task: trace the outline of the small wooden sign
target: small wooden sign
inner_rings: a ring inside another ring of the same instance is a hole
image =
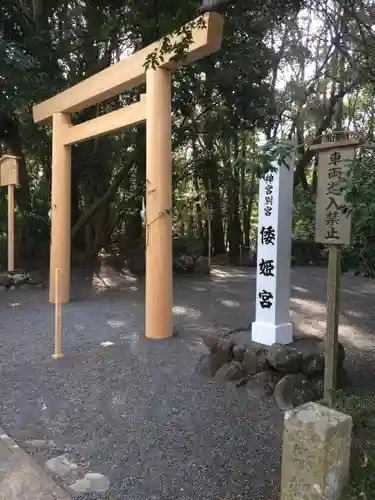
[[[19,162],[20,158],[15,156],[5,155],[0,158],[0,186],[19,185]]]
[[[316,208],[316,241],[327,244],[329,253],[328,260],[327,289],[327,314],[325,344],[324,402],[332,407],[332,391],[337,388],[338,346],[339,311],[342,248],[339,246],[350,244],[351,217],[345,210],[348,206],[345,201],[345,197],[339,192],[339,184],[343,177],[348,175],[347,168],[353,161],[355,157],[355,149],[364,142],[359,139],[354,139],[311,145],[310,149],[319,153],[318,160],[318,178]]]
[[[347,169],[354,159],[355,155],[355,146],[351,145],[340,146],[340,143],[331,143],[331,147],[327,148],[323,146],[319,152],[318,161],[318,177],[317,190],[315,240],[320,243],[338,245],[346,245],[350,244],[351,223],[351,215],[344,210],[349,207],[345,200],[344,195],[339,192],[339,185],[341,180],[347,175]]]

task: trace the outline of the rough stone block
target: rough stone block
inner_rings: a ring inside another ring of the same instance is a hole
[[[264,347],[254,344],[247,347],[244,353],[243,363],[245,370],[248,375],[255,375],[255,374],[265,370],[268,366],[267,359],[267,353]]]
[[[306,337],[295,340],[291,346],[299,351],[302,356],[302,362],[301,371],[309,377],[324,373],[325,357],[325,342],[316,337]],[[345,359],[345,350],[342,344],[339,341],[338,346],[338,365],[340,368],[343,364]]]
[[[302,353],[293,347],[283,345],[279,344],[274,344],[268,348],[267,359],[270,365],[275,369],[282,372],[287,373],[298,373],[301,368]]]
[[[239,345],[235,345],[233,348],[233,354],[235,361],[243,362],[244,358],[245,350],[246,350],[244,346]]]
[[[219,340],[216,336],[205,334],[202,338],[203,343],[210,351],[214,350],[217,346]]]
[[[104,493],[110,488],[110,483],[107,477],[99,473],[86,473],[85,477],[76,481],[69,487],[76,493],[81,493],[85,494],[90,493]]]
[[[263,398],[271,396],[273,391],[272,388],[273,378],[271,373],[267,371],[263,371],[256,374],[251,377],[247,385],[248,392],[251,396],[259,398]]]
[[[313,390],[315,394],[315,399],[319,400],[324,397],[324,374],[311,378],[311,382]],[[349,379],[347,371],[344,367],[339,365],[337,372],[336,385],[337,383],[337,389],[341,389],[345,387],[349,383]]]
[[[210,353],[202,356],[198,362],[196,369],[196,373],[208,377],[213,377],[219,369],[224,365],[232,361],[233,357],[233,343],[224,339],[223,339],[211,344]],[[206,340],[205,346],[208,346],[209,341]]]
[[[324,373],[324,364],[325,360],[324,349],[324,343],[319,338],[314,337],[296,340],[293,344],[293,347],[297,349],[301,354],[302,357],[301,362],[301,372],[310,377],[315,375]]]
[[[275,401],[279,408],[283,411],[289,410],[293,408],[315,399],[315,393],[313,389],[312,383],[308,380],[306,376],[300,373],[295,374],[289,374],[284,376],[276,385],[273,396]]]
[[[345,488],[349,473],[352,424],[352,417],[315,403],[311,402],[285,413],[284,422],[284,431],[282,455],[281,491],[280,500],[339,500]]]
[[[220,367],[217,371],[214,378],[217,380],[229,381],[233,381],[240,380],[244,377],[245,372],[244,371],[243,366],[240,362],[236,361],[231,362],[226,364]]]
[[[49,459],[45,464],[48,470],[54,474],[61,477],[65,477],[67,476],[77,469],[77,465],[70,461],[68,457],[64,455],[61,455],[56,457]]]
[[[229,362],[233,357],[233,351],[234,343],[230,340],[224,339],[220,339],[213,351],[218,354],[219,354],[224,357],[226,357]]]
[[[207,377],[209,378],[214,376],[216,372],[220,367],[221,365],[215,363],[210,354],[204,354],[206,355],[202,355],[197,364],[196,369],[196,373],[197,373],[202,376]]]

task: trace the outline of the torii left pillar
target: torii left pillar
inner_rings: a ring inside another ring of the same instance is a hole
[[[52,160],[51,221],[51,235],[50,278],[49,299],[51,303],[56,303],[56,298],[55,294],[56,290],[55,282],[56,274],[56,269],[59,269],[59,303],[67,303],[70,299],[70,266],[71,244],[70,230],[71,228],[71,147],[65,145],[63,140],[67,131],[71,124],[71,118],[70,114],[64,113],[54,113],[53,118]]]

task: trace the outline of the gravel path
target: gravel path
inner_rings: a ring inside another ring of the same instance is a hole
[[[245,327],[253,320],[255,289],[254,271],[222,267],[214,269],[211,277],[175,279],[175,323],[177,335],[169,341],[148,341],[139,333],[143,331],[143,284],[129,277],[120,278],[109,269],[103,269],[100,282],[115,289],[96,294],[77,282],[73,289],[74,300],[63,309],[65,357],[58,363],[51,358],[53,338],[53,308],[48,302],[48,292],[40,290],[15,290],[1,295],[0,316],[0,420],[4,429],[42,464],[51,457],[66,454],[85,471],[100,472],[110,478],[111,491],[84,498],[142,500],[272,500],[277,498],[282,415],[270,400],[261,401],[250,396],[245,388],[237,389],[205,380],[193,374],[196,361],[204,349],[199,338],[204,332],[220,333],[239,327]],[[343,278],[341,336],[348,352],[347,366],[355,391],[371,391],[375,383],[375,337],[373,333],[375,281],[347,276]],[[293,270],[293,319],[299,332],[322,335],[324,331],[325,270],[305,268]],[[49,448],[37,451],[28,445],[28,441],[41,439],[53,442]],[[112,341],[114,346],[103,348],[99,343]]]

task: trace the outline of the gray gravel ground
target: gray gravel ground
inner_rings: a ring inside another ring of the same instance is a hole
[[[205,380],[194,374],[195,363],[204,349],[199,338],[206,332],[221,334],[237,327],[245,327],[253,320],[255,289],[255,271],[222,267],[214,269],[211,277],[192,277],[175,280],[175,323],[177,335],[169,341],[150,341],[143,338],[143,284],[129,277],[119,278],[111,269],[102,268],[101,283],[112,289],[94,293],[78,279],[73,286],[73,301],[63,309],[65,358],[57,362],[51,358],[53,341],[53,308],[48,302],[48,292],[40,290],[17,290],[2,294],[0,304],[0,421],[5,430],[22,445],[29,439],[46,439],[55,442],[53,447],[43,451],[29,450],[39,463],[64,452],[84,469],[108,475],[112,484],[110,492],[81,498],[117,500],[272,500],[277,498],[282,416],[271,400],[260,400],[250,397],[245,388],[237,389]],[[343,280],[341,325],[340,334],[348,352],[347,365],[354,390],[368,393],[374,389],[375,337],[373,333],[375,281],[347,276]],[[321,269],[293,269],[293,318],[298,331],[309,334],[324,334],[325,271]],[[102,341],[113,341],[113,347],[99,347]]]

